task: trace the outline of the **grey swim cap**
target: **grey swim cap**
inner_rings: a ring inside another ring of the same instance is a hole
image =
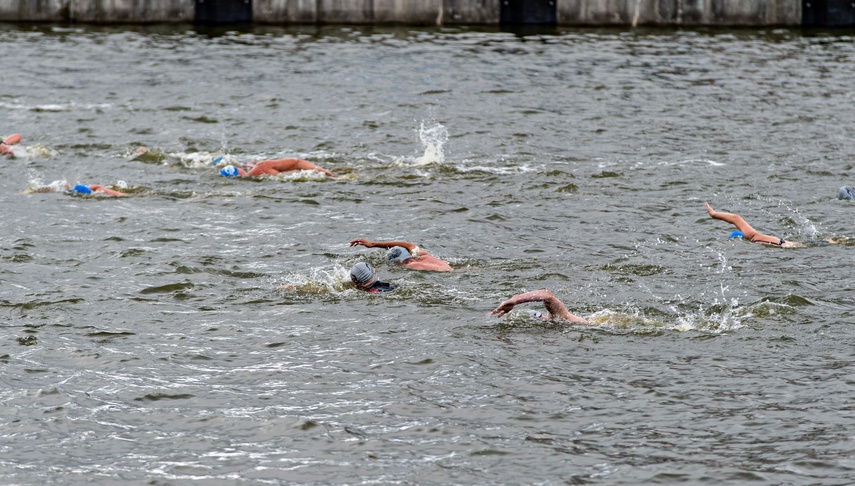
[[[855,188],[848,186],[844,186],[839,189],[838,196],[839,199],[851,200],[855,199]]]
[[[409,258],[412,258],[412,256],[404,247],[396,246],[389,249],[386,254],[386,258],[389,262],[400,263]]]
[[[361,262],[353,266],[350,272],[351,281],[361,287],[368,287],[374,283],[375,279],[375,270],[369,263]]]

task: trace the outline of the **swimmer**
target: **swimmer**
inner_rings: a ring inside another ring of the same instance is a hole
[[[0,140],[0,155],[13,155],[12,146],[18,144],[21,140],[21,135],[17,133],[14,133]]]
[[[739,234],[731,233],[731,238],[740,237],[748,241],[765,245],[782,247],[786,248],[803,246],[801,243],[783,240],[785,239],[763,234],[762,234],[753,229],[743,218],[735,214],[715,211],[709,204],[705,202],[705,206],[708,213],[712,218],[722,220],[735,225]]]
[[[68,189],[70,195],[104,195],[114,197],[128,196],[128,194],[113,190],[100,185],[88,185],[78,184]]]
[[[396,285],[378,280],[376,276],[376,271],[368,262],[360,262],[353,266],[350,272],[351,281],[361,290],[371,293],[379,293],[392,291],[398,287]]]
[[[562,302],[553,294],[548,290],[543,289],[516,295],[500,303],[498,307],[490,313],[500,318],[509,312],[518,304],[529,302],[543,302],[547,312],[546,316],[535,312],[535,316],[543,320],[551,320],[557,318],[576,323],[588,324],[588,320],[570,313]]]
[[[848,186],[842,186],[839,190],[838,195],[838,199],[845,200],[855,200],[855,188]]]
[[[374,247],[389,249],[386,254],[386,258],[389,262],[400,265],[406,268],[416,270],[439,271],[451,271],[452,267],[446,262],[421,249],[416,245],[412,243],[404,241],[371,241],[359,238],[352,241],[348,244],[351,246],[361,245],[369,248]]]
[[[265,175],[277,175],[283,172],[299,170],[311,170],[320,172],[331,178],[335,177],[333,173],[310,162],[305,160],[293,158],[284,158],[286,159],[266,160],[247,165],[248,171],[233,165],[228,165],[220,170],[219,174],[226,177],[253,177]]]

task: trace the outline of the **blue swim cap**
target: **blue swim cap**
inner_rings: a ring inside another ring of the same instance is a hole
[[[227,165],[219,171],[219,174],[226,177],[235,177],[239,175],[238,169],[233,165]]]
[[[87,195],[85,194],[91,194],[92,191],[90,190],[88,186],[81,184],[77,184],[68,191],[73,194],[76,193]]]
[[[744,238],[744,235],[739,231],[734,231],[729,235],[729,239],[738,238]]]

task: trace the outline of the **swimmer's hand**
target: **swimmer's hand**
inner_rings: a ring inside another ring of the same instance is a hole
[[[364,246],[370,248],[375,246],[375,243],[369,240],[358,238],[359,239],[352,240],[349,244],[351,247],[359,245]]]
[[[499,304],[499,306],[491,312],[492,315],[496,315],[496,317],[500,318],[508,313],[515,307],[516,303],[511,301],[513,299],[509,299]]]

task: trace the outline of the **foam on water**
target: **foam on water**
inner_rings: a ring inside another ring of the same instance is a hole
[[[521,165],[500,167],[482,166],[465,166],[459,165],[454,167],[456,171],[462,173],[483,172],[498,175],[512,175],[525,173],[538,172],[544,169],[525,164]]]
[[[181,152],[173,152],[166,154],[170,157],[176,160],[185,167],[190,168],[206,168],[215,167],[218,169],[230,164],[237,163],[232,155],[215,152],[200,151],[191,153]]]
[[[60,103],[36,105],[29,108],[30,111],[39,112],[71,112],[80,110],[87,111],[102,111],[112,108],[112,104],[97,103],[93,104],[89,103],[85,103],[81,104],[73,102],[66,103]]]
[[[325,174],[314,170],[297,170],[293,171],[289,171],[280,173],[274,176],[263,176],[265,177],[283,181],[300,182],[321,182],[331,180]]]
[[[741,312],[738,307],[738,299],[734,298],[721,297],[715,299],[709,306],[699,305],[695,312],[684,312],[679,314],[673,329],[679,331],[699,331],[717,334],[736,330],[742,327],[740,320]],[[726,289],[722,285],[722,294]]]
[[[28,181],[28,188],[23,192],[27,194],[38,193],[63,192],[67,190],[72,186],[65,180],[56,180],[46,184],[39,178],[33,178]]]
[[[721,167],[726,166],[726,164],[709,159],[688,159],[674,162],[668,162],[664,161],[659,163],[658,165],[667,167],[674,166],[691,165],[700,164],[704,164],[717,167]]]
[[[46,158],[58,155],[57,151],[49,147],[39,144],[28,146],[18,144],[10,147],[11,151],[11,158]]]

